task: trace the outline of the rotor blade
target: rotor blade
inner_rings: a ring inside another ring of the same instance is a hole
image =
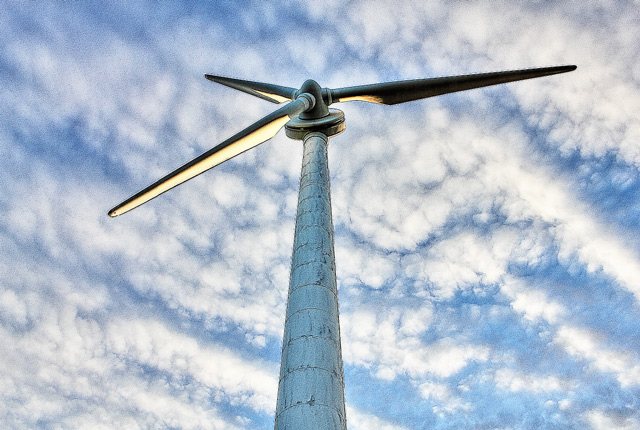
[[[392,105],[445,94],[493,85],[545,76],[572,71],[576,69],[575,65],[498,72],[446,77],[401,81],[340,88],[332,90],[333,102],[339,102],[355,100],[373,102],[388,105]]]
[[[109,216],[114,217],[122,214],[146,202],[217,165],[272,138],[284,125],[290,118],[295,116],[307,109],[309,105],[308,99],[301,97],[296,100],[275,111],[228,139],[172,172],[131,197],[109,211]]]
[[[244,92],[274,103],[281,103],[288,100],[294,100],[296,89],[293,88],[258,82],[235,79],[207,74],[205,74],[205,78],[209,80]]]

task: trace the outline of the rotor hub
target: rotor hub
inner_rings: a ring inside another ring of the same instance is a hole
[[[300,89],[296,92],[296,96],[305,93],[311,94],[315,99],[315,104],[313,108],[300,114],[301,119],[313,120],[325,117],[329,115],[329,110],[327,102],[323,96],[323,90],[315,80],[310,79],[304,82]]]

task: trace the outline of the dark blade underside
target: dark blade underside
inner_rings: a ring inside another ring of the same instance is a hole
[[[332,90],[333,102],[357,100],[392,105],[445,94],[493,85],[534,78],[572,71],[576,69],[575,65],[563,66],[477,74],[447,77],[401,81],[340,88]]]
[[[244,92],[274,103],[281,103],[285,101],[294,99],[294,95],[297,89],[277,85],[230,78],[207,74],[205,74],[206,79]]]

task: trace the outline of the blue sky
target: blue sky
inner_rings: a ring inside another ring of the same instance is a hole
[[[204,80],[205,73],[298,87],[309,77],[330,88],[386,81],[570,64],[578,65],[576,72],[392,106],[352,102],[336,105],[346,113],[347,130],[329,143],[348,429],[640,429],[640,77],[640,14],[637,2],[392,2],[335,0],[328,2],[99,3],[95,2],[5,2],[0,11],[0,278],[0,421],[8,428],[247,429],[272,428],[302,145],[283,134],[121,217],[110,219],[106,212],[128,196],[275,109],[273,104]]]

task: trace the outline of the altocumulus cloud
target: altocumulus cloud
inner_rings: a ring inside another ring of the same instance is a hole
[[[331,140],[330,155],[349,429],[494,428],[632,429],[640,424],[639,282],[640,276],[640,165],[639,78],[640,14],[633,2],[533,3],[520,5],[504,2],[333,1],[322,4],[310,2],[149,4],[143,1],[125,8],[89,2],[30,4],[8,2],[0,13],[0,149],[0,416],[9,428],[174,428],[247,429],[272,427],[301,150],[283,134],[125,216],[109,220],[105,212],[117,202],[271,111],[274,106],[203,80],[204,72],[298,87],[307,77],[332,87],[392,80],[576,63],[577,72],[391,107],[344,103],[348,130]]]

